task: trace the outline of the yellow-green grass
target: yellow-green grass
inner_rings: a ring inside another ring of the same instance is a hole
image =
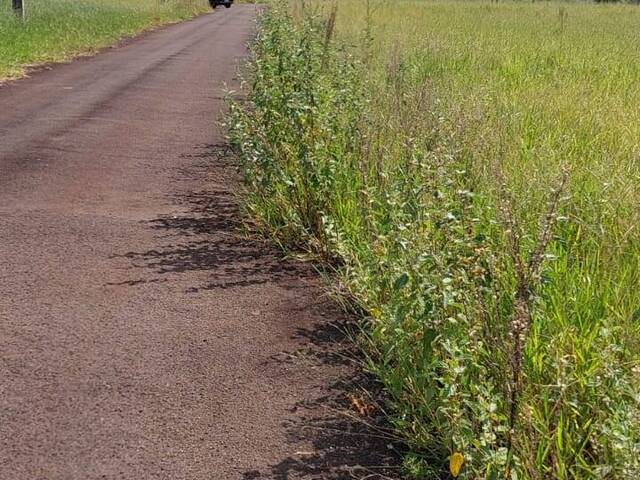
[[[599,375],[593,358],[595,337],[608,329],[620,328],[623,348],[633,352],[630,362],[637,365],[640,294],[640,10],[636,5],[561,3],[370,1],[368,15],[365,1],[347,0],[338,2],[337,37],[354,45],[362,44],[362,33],[368,22],[371,35],[369,77],[378,97],[377,114],[386,119],[381,126],[396,116],[398,96],[404,96],[410,102],[425,89],[430,99],[424,108],[441,117],[455,150],[467,157],[473,188],[488,197],[496,197],[501,176],[512,196],[514,213],[528,236],[535,237],[548,194],[562,165],[570,169],[570,197],[566,203],[567,224],[559,226],[558,241],[549,248],[557,259],[548,263],[547,280],[534,337],[529,343],[530,382],[549,381],[557,389],[565,381],[590,383]],[[557,423],[576,421],[551,402],[558,419],[532,420],[531,425],[556,425],[543,433],[552,440],[539,442],[531,457],[548,455],[548,470],[538,474],[558,478],[585,475],[590,468],[565,470],[564,459],[553,458],[553,442],[570,441]],[[390,126],[384,142],[392,142],[406,130],[406,120]],[[551,356],[556,355],[557,376],[536,376]],[[417,105],[409,112],[410,123],[421,121]],[[590,401],[575,393],[576,412]],[[632,389],[638,402],[638,369]],[[533,459],[529,465],[544,464]],[[633,468],[625,474],[638,475]],[[542,388],[535,395],[547,395]],[[561,369],[574,369],[571,375]]]
[[[589,182],[593,195],[604,195],[611,201],[609,213],[629,226],[637,224],[638,217],[620,217],[620,200],[626,208],[638,198],[640,133],[640,7],[629,5],[605,5],[573,3],[530,3],[440,2],[409,1],[383,2],[370,1],[373,37],[374,64],[370,71],[377,86],[392,96],[398,92],[389,91],[385,82],[391,68],[401,68],[404,93],[425,87],[443,104],[439,107],[452,122],[457,122],[464,141],[482,168],[489,168],[498,158],[513,174],[510,179],[522,194],[518,201],[523,211],[538,210],[540,185],[547,183],[559,164],[565,163],[575,168],[576,183]],[[347,41],[358,42],[365,24],[365,2],[346,0],[338,3],[338,35]]]
[[[344,289],[369,318],[364,322],[369,366],[388,391],[393,423],[413,450],[404,463],[407,471],[418,478],[446,478],[450,456],[460,452],[465,460],[459,478],[639,479],[640,475],[640,99],[640,8],[633,5],[574,3],[514,3],[510,2],[339,0],[334,25],[331,2],[308,0],[290,2],[290,19],[273,4],[254,49],[254,88],[248,108],[237,105],[231,118],[232,135],[241,152],[248,186],[247,208],[259,225],[285,243],[312,248],[339,268]],[[563,172],[569,172],[566,187],[558,191]],[[544,255],[542,270],[528,268]]]
[[[112,44],[120,39],[163,24],[186,19],[194,15],[205,11],[209,7],[205,0],[25,0],[26,19],[24,21],[16,17],[11,9],[11,2],[7,0],[0,3],[0,80],[23,76],[28,67],[43,63],[64,61],[78,55],[94,52],[98,49]]]

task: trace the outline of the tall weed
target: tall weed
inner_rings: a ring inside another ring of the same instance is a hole
[[[584,190],[592,187],[580,167],[550,165],[543,179],[534,181],[533,202],[522,206],[527,170],[514,175],[513,164],[483,156],[496,139],[483,139],[472,127],[478,122],[492,122],[490,112],[466,110],[439,96],[442,87],[429,78],[416,81],[415,54],[398,46],[383,56],[376,49],[375,13],[367,9],[364,34],[334,40],[336,9],[325,16],[307,5],[297,3],[293,17],[283,6],[271,5],[261,20],[248,75],[249,102],[233,104],[229,118],[230,136],[240,153],[247,186],[246,209],[262,231],[290,247],[307,249],[337,268],[345,293],[364,313],[362,342],[369,369],[380,379],[388,394],[392,423],[410,447],[404,467],[415,478],[538,479],[640,479],[640,421],[639,318],[637,298],[630,290],[638,283],[638,236],[627,230],[624,240],[615,233],[625,218],[595,224],[607,207],[606,195],[596,207],[584,198]],[[511,125],[507,124],[494,138],[509,138]],[[617,238],[615,253],[602,247]],[[611,255],[623,255],[627,261],[611,263]],[[503,121],[512,113],[502,110]]]

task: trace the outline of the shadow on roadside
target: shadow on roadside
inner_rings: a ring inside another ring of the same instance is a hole
[[[171,204],[185,210],[182,214],[159,217],[146,223],[153,229],[167,234],[161,238],[168,240],[163,247],[140,252],[130,252],[116,256],[130,259],[135,266],[148,268],[158,275],[153,279],[140,279],[123,282],[130,285],[160,281],[158,277],[193,271],[204,271],[209,279],[205,284],[189,287],[188,292],[223,289],[275,282],[282,286],[288,283],[295,289],[295,280],[314,275],[313,267],[303,263],[283,260],[281,252],[266,241],[248,236],[243,231],[238,202],[235,194],[229,187],[237,184],[237,166],[227,145],[204,145],[182,158],[195,159],[193,164],[177,171],[179,178],[203,178],[206,189],[176,193],[170,197]]]
[[[335,380],[316,398],[299,402],[294,407],[296,420],[282,425],[293,450],[302,443],[310,446],[309,450],[296,452],[269,467],[269,471],[254,470],[243,473],[242,480],[293,480],[297,479],[338,480],[347,479],[385,480],[398,478],[399,446],[391,436],[379,411],[363,415],[354,409],[353,394],[359,392],[373,392],[374,399],[380,392],[376,384],[362,372],[355,347],[349,337],[355,328],[350,318],[328,298],[318,298],[311,307],[315,318],[327,318],[326,322],[317,322],[309,329],[298,328],[294,336],[302,347],[293,352],[283,352],[266,361],[276,363],[307,362],[311,369],[321,365],[330,366],[336,373]],[[243,229],[238,200],[232,189],[238,183],[237,166],[233,154],[227,145],[202,145],[184,158],[192,159],[194,163],[178,170],[177,183],[182,179],[199,179],[206,189],[176,193],[170,197],[170,202],[182,210],[182,214],[157,218],[148,222],[149,227],[159,232],[164,246],[140,252],[130,252],[117,256],[128,258],[134,266],[149,269],[155,274],[153,278],[123,282],[131,286],[177,278],[182,272],[204,272],[202,284],[186,286],[189,293],[211,290],[234,288],[271,282],[288,289],[307,288],[309,282],[318,283],[317,274],[311,264],[282,258],[282,252],[266,241],[246,235]],[[291,315],[297,312],[289,310],[282,315]]]
[[[296,337],[305,341],[305,348],[286,356],[275,358],[270,361],[295,362],[302,358],[314,365],[331,365],[339,374],[322,396],[295,404],[297,420],[283,425],[291,445],[307,444],[311,446],[308,451],[296,452],[272,466],[269,472],[250,471],[244,473],[243,480],[291,480],[302,479],[335,480],[385,480],[398,479],[401,445],[392,435],[381,412],[377,409],[363,416],[354,407],[353,398],[361,396],[359,392],[368,392],[362,395],[371,406],[381,395],[380,388],[369,376],[362,372],[359,355],[350,337],[355,334],[355,324],[329,300],[314,306],[328,317],[339,321],[316,323],[311,329],[297,329]]]

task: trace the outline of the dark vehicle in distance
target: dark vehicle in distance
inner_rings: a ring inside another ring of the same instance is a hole
[[[233,2],[233,0],[209,0],[209,5],[210,3],[211,8],[215,9],[218,5],[223,5],[227,8],[230,8]]]

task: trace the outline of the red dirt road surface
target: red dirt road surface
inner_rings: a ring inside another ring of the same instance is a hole
[[[309,267],[281,259],[269,245],[241,236],[238,226],[236,165],[215,122],[224,108],[222,84],[237,85],[236,69],[254,29],[255,7],[240,5],[151,33],[123,46],[0,87],[0,480],[168,479],[175,480],[374,478],[389,443],[344,417],[349,393],[357,389],[357,367],[342,354],[346,344],[335,326],[346,321],[323,295],[316,276]]]

